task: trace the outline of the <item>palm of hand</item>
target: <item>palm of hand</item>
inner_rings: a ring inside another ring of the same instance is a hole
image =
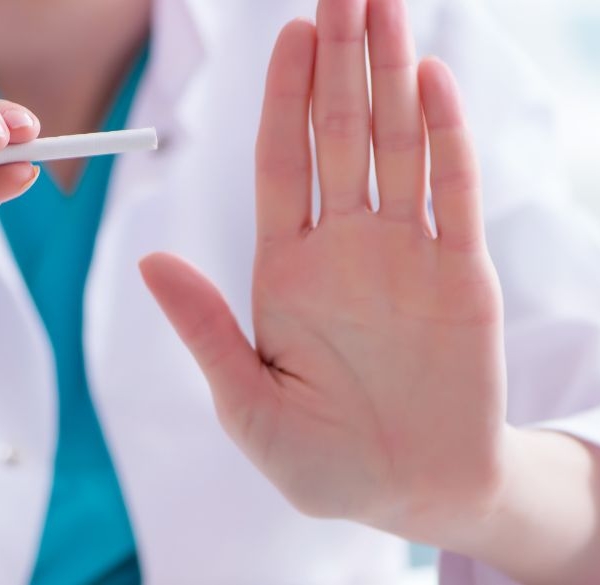
[[[501,383],[494,384],[489,373],[499,367],[501,306],[493,270],[485,255],[444,250],[422,233],[366,212],[325,222],[305,237],[264,251],[257,259],[255,274],[255,314],[257,345],[267,369],[263,369],[262,391],[273,401],[255,420],[256,411],[244,411],[242,444],[255,444],[255,460],[297,505],[311,514],[353,517],[376,513],[376,509],[397,500],[400,495],[428,498],[433,489],[454,490],[457,497],[470,497],[467,474],[487,473],[488,442],[495,440],[502,409]]]
[[[495,274],[484,245],[476,166],[452,79],[443,64],[430,59],[417,68],[401,0],[321,0],[317,27],[298,20],[284,29],[273,54],[257,148],[258,237],[254,285],[255,350],[244,340],[219,293],[204,279],[179,260],[159,255],[146,261],[143,270],[148,284],[201,365],[211,385],[220,419],[232,438],[297,507],[311,514],[358,519],[384,528],[391,521],[406,535],[426,540],[457,516],[487,503],[501,481],[504,390],[501,299]],[[311,99],[318,157],[322,212],[318,226],[311,226],[311,183],[308,117]],[[439,238],[431,238],[425,211],[425,115],[432,158],[432,188]],[[374,142],[381,206],[376,214],[368,208],[369,143]],[[364,36],[368,21],[373,88],[372,132],[365,70]]]

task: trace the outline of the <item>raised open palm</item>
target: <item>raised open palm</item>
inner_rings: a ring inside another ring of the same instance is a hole
[[[309,514],[357,519],[426,540],[466,514],[483,512],[503,481],[504,371],[501,294],[484,242],[477,167],[452,76],[443,64],[432,58],[417,65],[402,0],[321,0],[316,25],[296,20],[283,30],[272,57],[257,148],[257,183],[258,235],[254,282],[255,348],[242,336],[224,300],[209,282],[183,261],[161,253],[142,262],[144,278],[210,381],[220,419],[230,436],[297,507]],[[309,121],[311,103],[321,190],[321,218],[312,226]],[[431,151],[431,183],[437,228],[435,239],[426,216],[426,147]],[[373,212],[369,203],[370,142],[373,142],[381,207]],[[368,32],[372,88],[372,109],[369,102],[364,33]]]

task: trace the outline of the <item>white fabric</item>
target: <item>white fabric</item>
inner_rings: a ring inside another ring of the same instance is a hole
[[[313,520],[297,514],[226,438],[216,420],[206,384],[196,366],[142,285],[136,263],[144,254],[161,249],[180,253],[196,263],[223,291],[246,332],[251,336],[250,295],[254,232],[253,149],[268,58],[278,30],[288,18],[313,15],[316,0],[157,0],[151,63],[129,122],[132,127],[157,125],[164,147],[158,152],[125,156],[116,167],[86,289],[84,344],[91,391],[115,461],[135,531],[146,585],[389,585],[399,583],[404,547],[397,539],[350,523]],[[553,119],[543,86],[469,0],[415,0],[411,3],[420,54],[437,53],[447,60],[458,75],[482,158],[489,245],[501,275],[506,299],[511,422],[520,423],[561,418],[600,404],[600,303],[600,278],[596,266],[600,244],[592,226],[563,203],[560,165],[554,151]],[[50,345],[4,238],[0,238],[0,452],[18,453],[0,466],[0,583],[25,585],[34,562],[51,484],[56,436],[56,398]],[[444,557],[443,585],[504,585],[502,578],[466,559]],[[570,432],[593,440],[594,418],[570,420]]]

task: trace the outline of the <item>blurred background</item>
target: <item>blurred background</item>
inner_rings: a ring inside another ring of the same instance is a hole
[[[482,0],[496,20],[532,60],[545,78],[554,94],[560,117],[561,138],[569,170],[573,196],[584,204],[600,218],[600,2],[596,0]]]
[[[600,221],[600,0],[481,0],[500,27],[509,35],[547,80],[549,89],[553,95],[559,117],[561,146],[564,152],[573,197]],[[436,585],[435,569],[436,551],[413,544],[411,551],[411,561],[414,573],[407,581],[407,585]]]

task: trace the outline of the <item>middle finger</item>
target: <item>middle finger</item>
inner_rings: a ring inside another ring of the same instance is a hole
[[[320,0],[317,17],[317,34],[318,38],[313,105],[313,122],[315,133],[321,194],[321,212],[324,217],[331,213],[344,214],[368,207],[368,194],[371,120],[367,80],[365,44],[367,0]]]
[[[426,225],[425,184],[425,132],[420,100],[414,44],[409,25],[404,0],[370,0],[368,17],[370,58],[373,88],[373,140],[380,199],[380,213],[390,218],[416,225]]]

